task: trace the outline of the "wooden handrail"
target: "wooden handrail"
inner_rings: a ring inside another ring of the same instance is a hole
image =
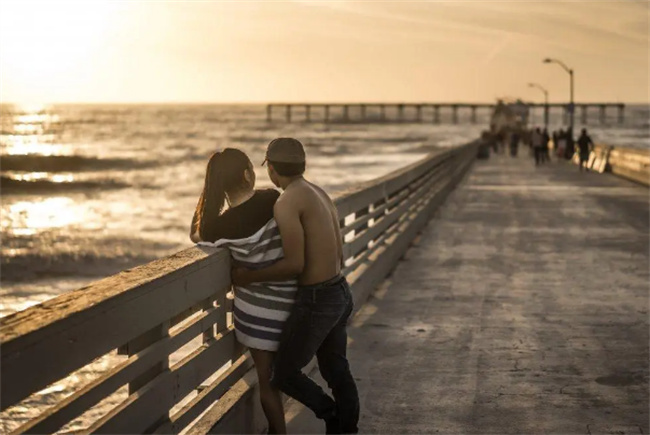
[[[232,296],[230,292],[230,257],[226,250],[203,247],[192,247],[171,256],[131,269],[0,319],[2,411],[9,408],[112,351],[120,349],[124,359],[95,379],[17,429],[16,433],[50,433],[58,430],[125,385],[129,386],[128,396],[102,417],[90,423],[89,431],[119,433],[180,431],[218,399],[218,406],[204,418],[222,418],[225,406],[246,406],[241,398],[255,384],[244,380],[251,366],[250,358],[236,342],[232,328]],[[347,273],[358,309],[369,293],[389,272],[433,211],[464,173],[476,155],[477,143],[437,152],[411,165],[337,195],[334,199],[342,221],[342,231],[347,235],[344,249]],[[201,338],[200,343],[176,364],[170,364],[170,355],[196,338]],[[204,420],[196,427],[208,427],[219,423]],[[172,414],[170,410],[183,400],[187,402]],[[210,376],[219,376],[213,383],[202,385]],[[188,394],[197,394],[189,402]]]
[[[638,148],[630,148],[598,144],[594,148],[587,163],[587,167],[602,173],[605,172],[610,172],[618,176],[637,182],[646,186],[650,186],[650,150]],[[574,163],[579,164],[579,157],[577,152],[573,158]]]

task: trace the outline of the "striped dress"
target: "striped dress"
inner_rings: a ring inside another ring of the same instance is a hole
[[[271,351],[277,351],[284,322],[288,318],[295,299],[297,288],[297,280],[277,282],[253,283],[242,287],[234,286],[234,325],[238,341],[250,348]],[[267,267],[283,258],[282,242],[277,224],[273,218],[254,234],[249,237],[238,239],[221,239],[213,243],[205,242],[199,242],[203,245],[226,248],[230,250],[234,265],[254,269]]]

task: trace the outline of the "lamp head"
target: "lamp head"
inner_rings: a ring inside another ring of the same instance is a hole
[[[545,58],[543,61],[543,63],[551,63],[552,61],[553,60],[549,58]]]

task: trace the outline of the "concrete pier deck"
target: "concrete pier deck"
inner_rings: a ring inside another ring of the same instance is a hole
[[[648,364],[649,360],[649,189],[610,175],[578,172],[577,166],[555,161],[536,169],[527,154],[515,159],[496,155],[485,161],[477,161],[462,184],[453,192],[386,283],[373,294],[351,324],[349,356],[361,395],[361,433],[564,433],[602,433],[649,434]],[[291,400],[287,408],[289,433],[324,433],[324,427],[310,412]]]

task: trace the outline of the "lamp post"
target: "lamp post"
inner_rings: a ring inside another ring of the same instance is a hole
[[[528,86],[536,88],[540,90],[544,93],[545,97],[544,114],[544,120],[545,128],[548,129],[549,108],[548,105],[548,92],[545,88],[540,85],[536,83],[528,83]]]
[[[543,60],[543,63],[555,63],[561,66],[565,71],[569,73],[570,77],[570,104],[569,108],[570,114],[570,127],[571,135],[573,135],[574,119],[574,71],[561,61],[556,59],[547,58]]]

